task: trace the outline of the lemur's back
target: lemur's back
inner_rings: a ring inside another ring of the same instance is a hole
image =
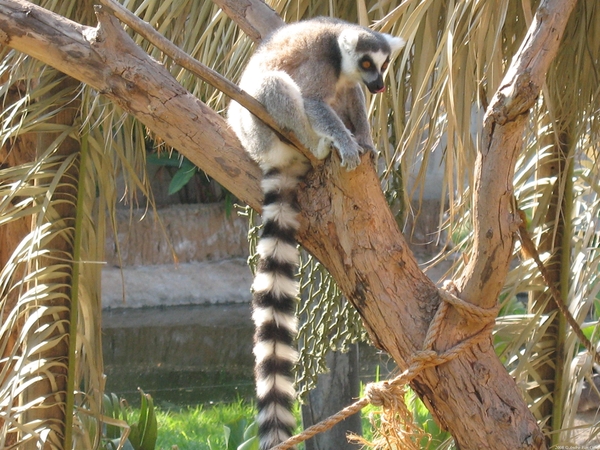
[[[335,91],[334,87],[340,75],[341,55],[337,40],[338,35],[336,26],[333,30],[327,23],[316,23],[300,22],[282,28],[260,45],[255,55],[260,56],[250,63],[254,66],[248,68],[249,72],[254,74],[256,70],[271,71],[282,71],[290,75],[299,87],[304,96],[318,95],[323,98],[334,96]],[[242,84],[246,81],[242,76]],[[253,83],[250,78],[247,83]]]

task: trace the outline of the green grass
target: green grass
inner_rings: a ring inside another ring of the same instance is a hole
[[[158,431],[156,450],[222,450],[237,449],[237,444],[243,441],[242,435],[253,420],[257,410],[252,403],[242,400],[226,404],[202,405],[168,409],[157,407],[155,411],[157,419]],[[448,433],[440,430],[432,419],[430,414],[417,398],[411,393],[406,397],[415,414],[415,420],[420,423],[432,438],[429,448],[434,449],[449,437]],[[362,412],[363,435],[369,440],[372,436],[373,431],[369,418],[370,413],[379,409],[369,405]],[[230,429],[229,448],[227,444],[225,426]],[[295,410],[297,422],[301,423],[298,404]],[[133,412],[132,418],[136,417],[137,410]],[[304,447],[302,443],[298,448],[302,450]]]
[[[201,405],[174,410],[165,410],[157,409],[158,432],[157,449],[171,450],[175,444],[179,450],[203,450],[226,449],[224,425],[232,425],[245,420],[249,424],[257,411],[252,404],[240,400],[231,404]]]
[[[236,449],[238,444],[244,440],[242,437],[244,432],[253,421],[256,413],[255,405],[242,399],[232,403],[224,404],[190,406],[179,409],[172,409],[166,410],[157,407],[155,411],[157,419],[158,435],[156,446],[156,450],[172,450],[176,448],[180,450],[228,450],[225,427],[229,428],[230,432],[229,443],[229,449]],[[297,406],[294,412],[298,423],[300,423],[300,410]]]

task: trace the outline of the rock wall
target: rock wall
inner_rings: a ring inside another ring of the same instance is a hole
[[[218,260],[232,258],[247,257],[248,253],[247,235],[248,227],[246,219],[238,216],[235,211],[227,212],[223,202],[208,204],[176,205],[163,208],[156,211],[139,209],[132,212],[120,209],[117,213],[117,224],[116,243],[110,226],[106,242],[106,257],[108,265],[121,267],[132,266],[168,264]]]

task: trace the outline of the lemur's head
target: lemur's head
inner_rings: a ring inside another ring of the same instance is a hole
[[[360,80],[365,84],[371,93],[377,93],[385,91],[385,86],[383,82],[383,75],[389,64],[390,56],[404,47],[405,41],[401,38],[368,30],[361,27],[345,28],[340,34],[338,40],[342,58],[341,73],[349,79]]]

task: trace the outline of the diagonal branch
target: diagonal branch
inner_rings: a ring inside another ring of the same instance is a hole
[[[241,148],[238,140],[221,117],[183,88],[162,65],[151,58],[129,38],[115,18],[101,11],[97,13],[99,24],[97,28],[84,26],[23,0],[0,0],[0,42],[48,64],[95,89],[142,122],[173,147],[178,149],[195,164],[204,170],[241,200],[256,208],[260,207],[262,196],[259,185],[260,170]]]
[[[315,165],[318,161],[310,151],[304,147],[292,132],[280,128],[263,105],[251,96],[217,72],[206,66],[180,49],[159,33],[150,25],[113,0],[99,0],[102,4],[108,8],[118,19],[130,27],[167,55],[172,58],[174,62],[193,73],[203,80],[239,103],[270,127],[281,139],[290,143],[297,148]]]

